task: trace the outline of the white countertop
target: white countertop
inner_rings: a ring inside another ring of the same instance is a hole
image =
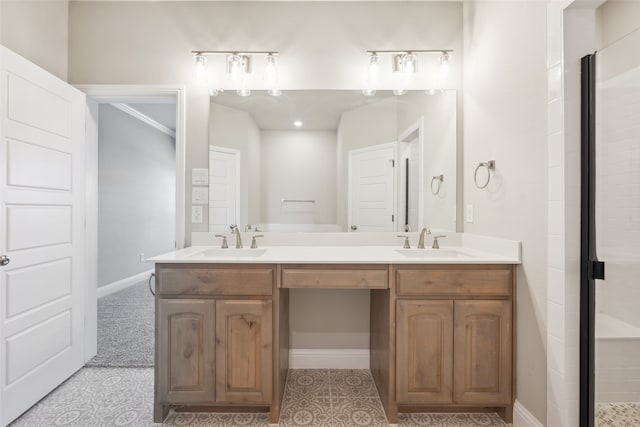
[[[159,263],[253,263],[276,264],[521,264],[519,241],[513,245],[497,244],[495,252],[472,247],[479,245],[443,246],[439,249],[412,249],[408,251],[397,245],[393,246],[360,245],[354,246],[345,245],[327,246],[262,246],[258,249],[245,248],[241,249],[222,249],[218,246],[194,246],[147,259],[147,261]],[[464,244],[464,238],[459,240]],[[411,256],[403,255],[408,252]],[[473,239],[469,242],[474,243]]]

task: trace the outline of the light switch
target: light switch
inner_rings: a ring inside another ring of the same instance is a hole
[[[472,204],[468,204],[467,206],[466,204],[466,212],[465,219],[467,223],[473,223],[473,219],[474,215],[473,210],[473,206]]]
[[[201,224],[203,221],[203,207],[201,206],[194,206],[196,205],[192,206],[192,223],[195,224]]]

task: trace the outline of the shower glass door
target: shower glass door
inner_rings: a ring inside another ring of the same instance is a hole
[[[640,48],[640,29],[599,52],[595,56],[595,164],[590,172],[595,189],[595,203],[593,213],[595,217],[595,237],[592,241],[598,261],[606,263],[606,280],[595,280],[595,302],[592,306],[594,318],[590,332],[594,350],[593,367],[595,374],[592,390],[594,426],[640,426]]]

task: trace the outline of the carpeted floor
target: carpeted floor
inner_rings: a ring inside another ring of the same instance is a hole
[[[148,288],[148,282],[145,280],[126,289],[99,299],[98,304],[98,354],[85,365],[91,367],[152,367],[154,363],[154,298]]]

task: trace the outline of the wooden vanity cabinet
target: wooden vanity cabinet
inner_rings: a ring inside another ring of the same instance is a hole
[[[216,302],[216,340],[215,344],[216,362],[216,402],[223,403],[260,403],[267,404],[271,403],[272,375],[272,341],[271,337],[272,319],[272,302],[268,300],[222,300]]]
[[[279,400],[274,398],[274,387],[273,304],[277,296],[276,265],[257,265],[167,264],[156,266],[156,364],[154,420],[161,423],[171,407],[215,409],[246,406],[279,406]],[[271,409],[276,416],[280,411]]]
[[[510,265],[413,265],[395,267],[396,307],[396,394],[398,406],[451,408],[480,407],[497,409],[506,421],[511,421],[514,390],[514,330],[513,325],[514,267]]]

